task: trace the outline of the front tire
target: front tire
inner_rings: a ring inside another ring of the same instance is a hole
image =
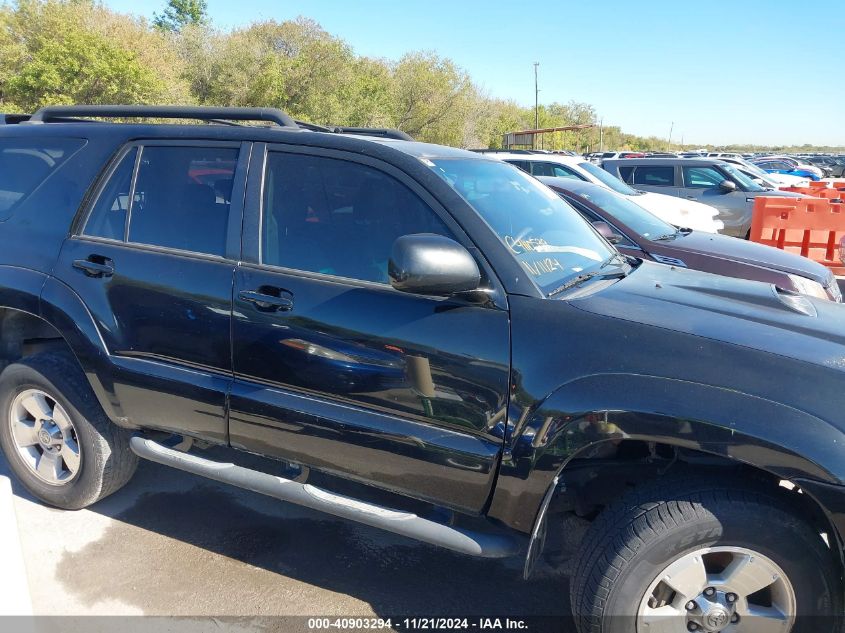
[[[136,469],[138,458],[129,448],[129,432],[116,426],[105,415],[75,359],[64,353],[45,353],[23,359],[6,367],[0,375],[0,445],[14,475],[29,492],[49,505],[64,509],[79,509],[90,505],[116,491],[128,482]]]
[[[777,491],[764,486],[746,487],[717,478],[665,479],[642,486],[608,507],[595,521],[584,540],[571,585],[571,601],[579,633],[682,633],[686,631],[760,631],[830,633],[840,630],[842,614],[840,573],[834,556],[816,530],[801,518],[801,513]]]

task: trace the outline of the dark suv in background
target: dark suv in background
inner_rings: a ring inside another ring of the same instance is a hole
[[[414,142],[391,130],[346,130],[297,123],[280,111],[263,109],[84,106],[47,108],[0,128],[0,434],[0,445],[14,475],[38,499],[68,511],[91,505],[128,483],[141,457],[475,557],[519,557],[527,578],[549,543],[554,561],[573,559],[570,599],[580,633],[721,629],[834,632],[842,616],[842,549],[845,532],[845,365],[845,317],[842,306],[756,282],[708,274],[624,256],[554,192],[516,167],[462,150]],[[102,122],[138,118],[195,120],[187,125]],[[239,458],[246,451],[275,459],[261,471]],[[578,543],[562,532],[577,523],[587,532]],[[202,451],[210,445],[224,447],[225,460]]]
[[[754,200],[758,196],[802,197],[800,194],[764,188],[729,164],[716,159],[696,158],[653,158],[635,159],[604,160],[601,167],[637,189],[686,198],[711,205],[719,210],[719,219],[725,224],[722,233],[736,237],[747,238],[750,232]]]

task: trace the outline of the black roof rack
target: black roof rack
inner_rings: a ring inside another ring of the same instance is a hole
[[[29,118],[30,123],[45,123],[65,120],[69,117],[130,118],[157,118],[190,119],[213,121],[219,120],[261,121],[271,122],[283,127],[297,128],[298,126],[293,119],[281,110],[272,108],[186,106],[138,106],[116,105],[79,105],[75,106],[49,106],[40,109]]]
[[[384,128],[348,127],[334,127],[330,130],[340,134],[350,134],[357,135],[374,136],[399,140],[414,141],[413,137],[398,129]]]
[[[477,149],[473,149],[469,150],[471,151],[479,153],[498,153],[521,154],[534,154],[543,153],[534,150],[518,149],[494,149],[478,148]]]
[[[300,120],[295,120],[296,124],[300,127],[311,131],[315,131],[331,133],[336,131],[336,128],[332,127],[325,126],[313,123]]]
[[[325,126],[302,121],[296,121],[279,109],[269,108],[235,107],[122,105],[75,105],[71,106],[48,106],[40,109],[31,115],[5,115],[5,120],[0,120],[0,124],[27,122],[35,124],[54,122],[69,122],[82,120],[86,117],[105,118],[137,118],[194,119],[220,124],[230,124],[234,121],[264,121],[271,122],[283,127],[301,128],[319,132],[362,135],[410,141],[415,140],[406,133],[398,129],[357,127]]]
[[[304,121],[296,120],[296,122],[299,126],[312,131],[317,131],[329,133],[362,135],[396,139],[398,140],[415,141],[412,137],[399,129],[383,128],[354,127],[332,126],[325,126]]]

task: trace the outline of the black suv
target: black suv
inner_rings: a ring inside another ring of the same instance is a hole
[[[60,509],[82,508],[121,488],[133,474],[138,456],[471,555],[524,558],[526,577],[543,552],[545,539],[574,517],[590,525],[576,550],[570,599],[580,632],[768,630],[834,631],[842,612],[842,538],[845,533],[845,313],[839,304],[809,298],[759,282],[717,276],[623,257],[554,192],[513,166],[460,150],[414,142],[388,130],[352,130],[300,125],[277,110],[78,106],[47,108],[0,126],[0,405],[0,443],[14,473],[33,495]],[[239,451],[276,458],[270,473],[246,468]],[[141,117],[194,119],[189,125],[103,122]],[[198,452],[211,445],[231,447],[231,463],[219,463]]]

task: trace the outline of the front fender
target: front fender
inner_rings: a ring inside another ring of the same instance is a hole
[[[513,431],[488,515],[526,533],[531,529],[544,495],[554,479],[574,458],[589,454],[590,449],[604,443],[631,440],[653,441],[702,451],[754,466],[786,479],[802,478],[831,483],[845,482],[845,437],[842,432],[819,418],[798,409],[738,391],[697,383],[654,376],[631,374],[596,374],[577,379],[557,389],[528,414],[520,416],[525,421]]]

